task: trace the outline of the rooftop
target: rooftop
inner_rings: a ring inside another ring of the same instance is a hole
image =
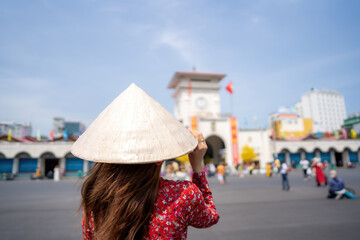
[[[175,73],[169,85],[168,86],[169,89],[172,89],[176,87],[182,78],[198,79],[211,80],[216,80],[221,81],[226,75],[227,74],[214,73],[196,72],[189,72],[184,71],[180,72],[175,72]]]

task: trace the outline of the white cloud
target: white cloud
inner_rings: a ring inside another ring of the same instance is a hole
[[[332,66],[330,65],[335,65],[338,63],[351,59],[351,58],[360,56],[360,49],[358,49],[351,51],[324,57],[322,58],[316,59],[309,61],[297,64],[296,66],[288,66],[283,70],[271,75],[272,79],[278,78],[289,79],[289,77],[297,75],[301,73],[312,71],[322,68]]]
[[[169,30],[165,30],[167,31],[162,32],[158,40],[161,45],[164,45],[169,47],[176,51],[181,57],[182,59],[190,65],[194,65],[196,59],[195,52],[196,47],[194,43],[190,41],[190,37],[188,34]]]
[[[259,17],[252,17],[251,20],[252,23],[256,24],[260,22],[261,20],[261,18]]]

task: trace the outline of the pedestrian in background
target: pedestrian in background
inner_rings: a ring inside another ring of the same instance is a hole
[[[276,170],[277,175],[280,171],[281,164],[279,159],[277,159],[279,158],[275,159],[274,163]]]
[[[268,178],[272,176],[272,170],[271,163],[267,163],[266,166],[266,177],[268,177]]]
[[[220,184],[224,184],[226,183],[225,176],[225,167],[223,163],[220,163],[217,167],[217,172],[218,180]]]
[[[285,191],[292,191],[292,189],[290,187],[288,179],[288,174],[289,168],[285,162],[285,160],[282,160],[280,171],[282,178],[282,189]]]
[[[310,162],[306,159],[302,159],[300,162],[301,168],[302,166],[304,180],[308,180],[309,176],[308,174],[308,170],[310,165]]]
[[[255,166],[256,165],[252,162],[249,167],[249,173],[250,177],[252,177],[254,168]]]
[[[325,167],[323,163],[322,163],[320,158],[314,158],[313,163],[313,167],[315,168],[316,178],[315,177],[318,188],[319,186],[320,188],[321,184],[327,185],[327,180],[326,175],[325,175],[323,170]]]

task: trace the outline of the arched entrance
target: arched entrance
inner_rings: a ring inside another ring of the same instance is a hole
[[[55,157],[55,155],[54,154],[50,152],[46,152],[41,155],[42,165],[41,169],[45,176],[50,176],[49,173],[50,172],[52,172],[53,174],[55,166],[59,165],[59,159]]]
[[[65,174],[67,176],[77,176],[80,170],[82,172],[84,169],[84,164],[88,164],[83,161],[83,160],[76,157],[71,153],[69,151],[65,156],[65,164],[62,165],[64,166],[60,166],[61,169],[64,175]],[[86,173],[88,169],[89,168],[85,168]]]
[[[18,173],[19,173],[19,177],[27,177],[31,176],[31,174],[36,172],[38,161],[36,158],[32,158],[29,153],[25,152],[20,152],[22,153],[18,153],[15,157],[15,161],[17,161],[16,166],[17,169],[14,170]]]
[[[215,135],[213,135],[206,138],[206,143],[208,147],[208,149],[204,157],[205,161],[206,161],[210,158],[213,162],[216,165],[221,162],[225,160],[225,145],[223,140],[219,137]]]

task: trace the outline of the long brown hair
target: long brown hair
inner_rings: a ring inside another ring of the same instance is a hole
[[[161,165],[154,164],[121,164],[95,163],[89,175],[84,182],[81,190],[82,198],[81,208],[83,208],[86,225],[88,227],[88,220],[91,215],[94,217],[94,234],[96,239],[107,240],[124,240],[141,239],[146,231],[146,224],[149,222],[156,198],[159,185]]]

